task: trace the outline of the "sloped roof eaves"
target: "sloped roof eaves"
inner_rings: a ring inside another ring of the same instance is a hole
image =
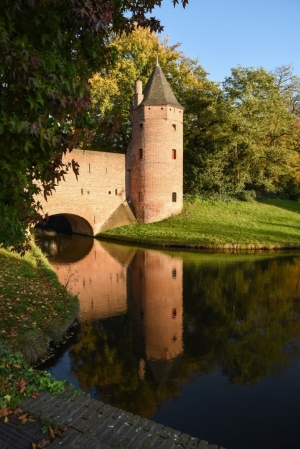
[[[144,98],[141,104],[146,105],[170,105],[184,109],[177,100],[164,74],[159,66],[156,66],[149,79],[145,87],[143,92]]]

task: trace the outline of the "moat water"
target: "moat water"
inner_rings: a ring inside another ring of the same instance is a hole
[[[80,298],[80,324],[71,339],[57,350],[57,354],[42,365],[58,379],[67,379],[94,398],[229,449],[283,449],[300,447],[299,415],[300,405],[300,253],[268,252],[219,254],[148,250],[103,242],[78,236],[57,235],[38,239],[38,243],[48,255],[62,283]]]

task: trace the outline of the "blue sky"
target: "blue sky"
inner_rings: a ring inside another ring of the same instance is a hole
[[[230,76],[231,68],[240,65],[244,67],[262,67],[270,71],[282,65],[293,64],[294,74],[300,76],[300,0],[191,0],[184,10],[180,4],[174,8],[170,0],[163,0],[161,9],[157,7],[151,15],[157,17],[165,27],[162,36],[168,35],[170,39],[170,44],[181,43],[181,49],[186,56],[198,59],[199,64],[208,72],[210,80],[222,82],[226,76]]]

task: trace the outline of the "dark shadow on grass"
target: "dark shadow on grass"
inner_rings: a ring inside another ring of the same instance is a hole
[[[270,199],[268,200],[258,201],[261,203],[272,206],[276,207],[293,212],[299,214],[300,214],[300,205],[297,201],[285,200],[274,199]]]

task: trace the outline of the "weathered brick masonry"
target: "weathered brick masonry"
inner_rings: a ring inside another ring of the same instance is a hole
[[[156,222],[181,212],[182,208],[183,178],[183,109],[175,97],[158,63],[142,93],[142,82],[137,80],[133,108],[131,112],[132,138],[126,156],[122,154],[77,150],[66,156],[66,161],[74,159],[80,164],[80,173],[78,180],[71,171],[66,177],[66,182],[62,182],[47,202],[41,197],[39,199],[47,215],[62,214],[68,219],[74,232],[90,235],[94,235],[101,231],[131,223],[136,220],[146,223]]]
[[[122,207],[126,210],[125,195],[125,155],[119,154],[90,151],[74,150],[66,156],[65,161],[75,159],[80,165],[80,173],[77,180],[72,170],[66,175],[66,182],[61,182],[46,203],[41,196],[39,199],[43,207],[44,212],[50,215],[61,214],[67,218],[71,225],[74,232],[89,235],[94,235],[101,230],[105,228],[105,224],[118,208]],[[120,217],[119,221],[121,225],[126,223],[125,218],[123,222]],[[128,214],[130,217],[130,211],[128,207]]]

